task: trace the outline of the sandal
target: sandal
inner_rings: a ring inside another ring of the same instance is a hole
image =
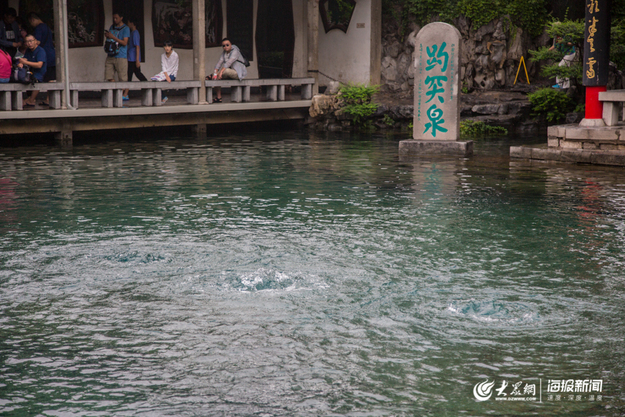
[[[220,98],[214,98],[213,102],[216,103],[221,103],[222,101],[222,99]]]

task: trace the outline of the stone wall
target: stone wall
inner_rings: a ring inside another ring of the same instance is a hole
[[[521,55],[525,57],[526,65],[531,79],[538,76],[538,66],[530,62],[528,50],[547,45],[550,41],[549,36],[545,34],[536,38],[532,38],[520,28],[512,26],[508,18],[504,17],[492,21],[487,25],[477,28],[473,27],[465,17],[460,17],[452,23],[462,34],[461,75],[461,87],[468,90],[488,90],[513,86]],[[414,25],[411,33],[402,40],[397,24],[391,23],[384,26],[382,65],[382,91],[411,94],[414,83],[414,48],[416,36],[421,27]],[[524,73],[520,78],[525,82]]]

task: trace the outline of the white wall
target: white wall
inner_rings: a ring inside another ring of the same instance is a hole
[[[355,7],[350,24],[346,33],[338,29],[334,29],[326,33],[322,22],[319,17],[319,85],[326,85],[332,80],[320,73],[323,73],[341,82],[361,83],[370,84],[371,50],[371,0],[358,0]],[[364,24],[364,28],[357,28],[357,24]]]

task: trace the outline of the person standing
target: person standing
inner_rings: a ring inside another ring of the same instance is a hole
[[[47,67],[46,64],[47,60],[45,50],[39,46],[39,43],[35,37],[31,34],[26,36],[25,42],[28,48],[24,57],[18,59],[18,67],[28,66],[31,70],[37,82],[43,82]],[[24,101],[24,106],[29,107],[34,107],[36,104],[36,99],[39,92],[40,91],[34,90],[29,98]]]
[[[105,63],[105,79],[111,82],[115,82],[115,73],[117,73],[118,80],[124,82],[128,80],[127,46],[129,41],[130,33],[130,29],[123,22],[123,15],[115,11],[113,15],[113,22],[108,31],[104,31],[108,42],[116,42],[117,46],[116,50],[108,54]]]
[[[562,66],[570,67],[572,63],[576,56],[576,50],[574,45],[568,36],[564,38],[557,36],[554,42],[553,46],[550,47],[549,50],[556,50],[562,54],[563,54],[563,57],[559,64],[559,67],[564,67]],[[559,88],[566,89],[570,88],[570,78],[564,78],[557,76],[556,79],[556,84],[551,87],[555,88]]]
[[[128,63],[128,76],[127,74],[128,81],[132,81],[134,74],[141,81],[148,81],[141,71],[141,57],[140,34],[137,29],[135,17],[129,17],[127,20],[127,24],[130,30],[130,35],[128,47],[128,53],[127,57]],[[123,100],[129,100],[128,93],[129,89],[125,89],[123,96]]]
[[[15,9],[10,7],[6,9],[2,21],[0,21],[0,46],[4,47],[11,57],[13,58],[17,50],[22,44],[24,39],[22,38],[20,29],[16,21],[17,13]]]
[[[51,82],[56,81],[56,57],[53,39],[53,35],[50,29],[41,19],[36,13],[32,12],[28,14],[28,21],[30,26],[34,28],[33,35],[39,41],[39,45],[46,53],[47,63],[47,69],[44,77],[43,82]]]
[[[21,36],[22,39],[25,39],[28,34],[27,25],[23,20],[23,19],[19,17],[18,16],[17,21]],[[17,48],[17,51],[14,57],[14,61],[24,56],[27,50],[26,42],[22,42],[20,47]]]

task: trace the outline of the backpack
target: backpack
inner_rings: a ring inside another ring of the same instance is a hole
[[[106,39],[104,46],[104,49],[107,54],[107,55],[112,57],[118,54],[120,50],[119,43],[111,39]]]
[[[248,59],[246,58],[245,57],[239,49],[239,53],[242,59],[242,60],[238,61],[242,63],[243,63],[245,67],[249,67],[250,65],[250,63]]]
[[[104,49],[108,56],[113,57],[120,52],[120,46],[118,42],[107,38],[104,45]],[[122,29],[124,29],[125,25],[123,25],[119,29],[115,29],[113,25],[110,26],[109,32],[118,37]]]
[[[33,84],[37,81],[33,74],[30,70],[28,66],[24,66],[21,68],[15,66],[11,74],[11,81],[13,82],[25,84]]]

